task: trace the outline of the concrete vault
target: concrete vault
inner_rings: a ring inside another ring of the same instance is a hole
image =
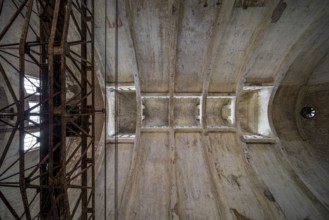
[[[325,0],[65,0],[0,0],[0,219],[42,219],[187,220],[245,220],[282,219],[329,220],[329,2]]]

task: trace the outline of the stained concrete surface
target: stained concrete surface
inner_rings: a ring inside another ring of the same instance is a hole
[[[135,138],[133,143],[119,143],[119,219],[258,219],[327,219],[329,215],[329,189],[327,124],[328,114],[328,71],[329,5],[325,0],[305,1],[284,0],[287,6],[274,23],[272,19],[273,13],[280,1],[257,1],[246,8],[230,0],[208,1],[187,0],[183,1],[145,0],[131,1],[120,1],[119,44],[119,83],[135,83],[137,96],[129,98],[136,103],[136,112],[144,114],[136,116]],[[104,146],[98,140],[96,187],[96,219],[103,219],[104,215],[109,219],[114,219],[114,147],[111,143]],[[96,25],[96,63],[100,75],[107,73],[107,83],[113,83],[114,69],[114,36],[115,30],[114,1],[108,1],[107,25],[104,29],[104,1],[96,1],[97,8],[101,8],[95,17]],[[230,103],[207,101],[210,95],[234,97],[234,123],[230,124],[221,117],[223,106]],[[262,138],[258,143],[243,143],[240,138],[244,134],[259,135],[259,125],[266,116],[269,124],[271,140]],[[244,92],[242,87],[251,85],[260,86],[273,86],[268,100],[267,113],[259,114],[261,108],[266,109],[256,92]],[[194,119],[200,114],[194,107],[197,102],[175,105],[176,96],[196,96],[206,98],[205,105],[200,105],[205,120],[198,124]],[[315,105],[318,111],[316,118],[307,121],[299,116],[300,106]],[[233,126],[232,130],[206,130],[210,126]],[[187,127],[180,131],[175,126],[181,124]],[[108,148],[107,155],[102,154],[103,147]],[[104,182],[104,165],[108,171]],[[100,132],[104,123],[100,119],[99,128]],[[104,60],[105,49],[109,60]],[[108,34],[108,39],[103,38],[106,30]],[[108,204],[104,208],[104,196]],[[107,61],[107,70],[102,69]],[[107,39],[107,49],[103,43]],[[163,125],[167,129],[159,130]],[[148,126],[148,131],[141,131]],[[103,163],[106,156],[107,164]]]

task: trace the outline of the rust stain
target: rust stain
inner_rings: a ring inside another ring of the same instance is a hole
[[[234,208],[232,209],[231,207],[231,210],[233,213],[236,219],[237,220],[251,220],[240,213],[235,209]]]
[[[283,13],[287,6],[287,3],[282,0],[281,0],[276,7],[273,12],[272,15],[271,20],[272,18],[272,23],[276,23],[281,17]]]
[[[264,192],[265,197],[270,201],[273,202],[275,202],[275,199],[272,193],[267,189],[265,189]]]

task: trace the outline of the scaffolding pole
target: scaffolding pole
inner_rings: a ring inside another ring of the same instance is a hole
[[[0,88],[5,98],[0,106],[0,140],[3,147],[0,156],[0,199],[6,211],[0,215],[10,216],[15,219],[95,219],[95,106],[94,40],[94,0],[27,0],[20,3],[13,1],[4,1],[2,10],[8,9],[9,19],[6,25],[0,29]],[[68,96],[67,87],[71,82],[77,87],[73,96]],[[19,38],[12,34],[15,27],[15,32],[20,32]],[[27,82],[32,89],[32,93],[27,90]],[[39,154],[36,160],[31,159],[34,154]],[[17,30],[17,26],[21,26],[21,30]]]

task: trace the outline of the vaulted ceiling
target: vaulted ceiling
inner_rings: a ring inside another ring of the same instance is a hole
[[[136,121],[135,137],[131,140],[122,138],[119,147],[119,214],[122,219],[316,219],[325,219],[328,214],[328,175],[327,171],[328,128],[325,124],[328,118],[328,109],[324,104],[328,99],[327,91],[329,78],[328,68],[329,34],[329,4],[324,1],[225,1],[209,0],[161,1],[127,1],[119,1],[118,50],[119,86],[135,85],[136,105],[122,104],[121,113],[125,111]],[[106,26],[103,11],[99,13],[99,21],[97,46],[102,68],[106,63],[107,83],[113,87],[115,79],[115,24],[114,1],[109,1]],[[299,114],[302,106],[314,106],[318,109],[316,119],[307,120]],[[108,172],[114,173],[114,142],[109,141]],[[109,181],[107,197],[113,195],[114,181]],[[111,216],[114,210],[113,201],[109,201],[107,214]],[[107,47],[104,48],[105,25],[107,33]],[[131,113],[129,106],[136,111],[136,115]],[[103,176],[101,172],[98,177],[100,182]],[[104,61],[105,49],[108,60]]]
[[[157,0],[119,0],[119,14],[117,23],[115,13],[115,0],[95,0],[95,71],[98,79],[96,106],[101,107],[107,102],[107,117],[99,116],[97,120],[96,185],[96,219],[113,219],[116,211],[120,219],[201,219],[327,219],[329,215],[329,112],[328,108],[329,94],[329,2],[322,0]],[[118,70],[119,128],[117,153],[114,132],[114,93],[116,66]],[[309,120],[299,114],[305,105],[316,108],[316,116]],[[13,38],[18,38],[21,25],[18,21],[11,30]],[[101,136],[107,126],[107,143],[104,147]],[[8,34],[0,43],[9,43],[11,39]],[[116,29],[118,33],[118,56],[116,56]],[[12,76],[12,85],[18,90],[18,84]],[[74,38],[76,31],[69,32],[69,38]],[[0,94],[9,97],[8,92],[0,90]],[[11,68],[1,61],[6,71]],[[118,194],[117,201],[113,198],[117,189]],[[115,210],[115,201],[119,206]],[[0,24],[7,23],[1,19]]]

